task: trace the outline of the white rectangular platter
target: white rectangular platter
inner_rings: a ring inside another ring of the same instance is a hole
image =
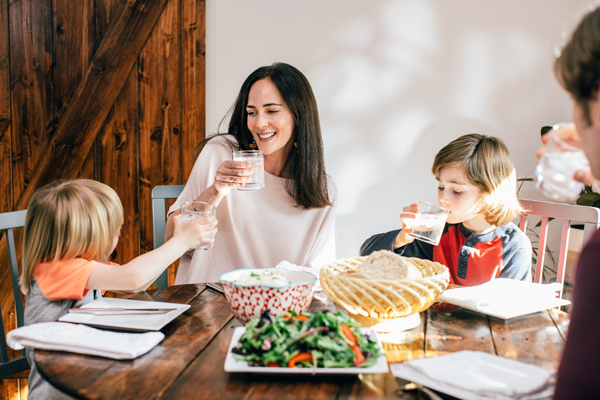
[[[356,367],[348,368],[294,368],[249,366],[247,362],[243,361],[236,361],[233,355],[232,350],[237,344],[241,336],[245,331],[245,327],[238,327],[235,330],[227,352],[224,368],[225,372],[265,373],[288,374],[382,374],[386,374],[389,370],[387,360],[382,351],[376,363],[369,367],[363,368]],[[381,343],[376,334],[376,332],[368,328],[361,328],[361,334],[368,334],[371,339],[377,342],[377,348],[382,349]]]

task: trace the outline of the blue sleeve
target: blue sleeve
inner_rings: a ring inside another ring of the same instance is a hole
[[[531,266],[532,264],[532,247],[529,238],[515,225],[510,223],[502,237],[503,245],[503,261],[504,267],[500,274],[499,278],[506,278],[524,281],[532,282]]]
[[[385,233],[377,234],[372,236],[365,241],[361,246],[360,251],[360,256],[366,256],[370,254],[375,251],[381,250],[385,250],[394,251],[393,246],[394,241],[400,231],[401,230],[395,230]]]
[[[401,230],[396,230],[385,233],[378,234],[372,236],[361,245],[360,252],[360,256],[366,256],[375,251],[382,250],[389,250],[406,257],[415,257],[423,259],[432,260],[433,258],[433,245],[417,240],[404,246],[394,250],[393,245],[395,239]]]

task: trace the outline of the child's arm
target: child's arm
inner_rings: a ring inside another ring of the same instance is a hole
[[[402,223],[402,229],[372,236],[361,245],[360,254],[364,256],[378,250],[387,250],[394,251],[414,241],[414,238],[408,235],[408,234],[413,232],[412,223],[415,218],[419,210],[418,204],[412,204],[409,206],[403,208],[403,213],[399,215]]]
[[[175,216],[173,220],[174,224],[174,236],[159,248],[142,255],[121,266],[105,264],[98,265],[91,274],[86,285],[86,289],[98,289],[124,291],[142,291],[148,286],[170,265],[189,249],[202,243],[214,243],[214,236],[217,231],[217,221],[215,217],[202,218],[185,222],[181,221],[181,216]]]

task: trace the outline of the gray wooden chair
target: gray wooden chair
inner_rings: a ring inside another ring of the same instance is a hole
[[[179,196],[185,185],[161,185],[153,187],[151,196],[152,200],[153,232],[153,243],[155,249],[164,244],[164,238],[166,226],[166,214],[165,199],[175,199]],[[168,287],[168,273],[166,270],[155,280],[155,288]]]
[[[600,209],[592,207],[532,200],[526,200],[518,199],[526,212],[521,215],[519,227],[523,232],[527,232],[528,216],[541,216],[538,250],[534,281],[541,284],[544,267],[545,252],[548,233],[548,224],[551,219],[557,219],[562,220],[561,242],[560,246],[558,259],[556,260],[557,272],[556,282],[561,283],[560,297],[562,297],[563,292],[565,272],[567,260],[567,252],[572,222],[579,224],[583,223],[584,227],[583,244],[587,243],[595,231],[600,228]]]
[[[24,326],[24,310],[19,282],[19,276],[13,231],[13,228],[24,227],[27,211],[25,210],[0,214],[0,233],[3,233],[6,239],[8,250],[9,265],[11,276],[17,322],[17,327]],[[22,356],[9,360],[8,355],[6,339],[4,332],[4,321],[2,321],[2,311],[0,308],[0,330],[4,333],[0,335],[0,379],[26,370],[30,368],[23,349]]]

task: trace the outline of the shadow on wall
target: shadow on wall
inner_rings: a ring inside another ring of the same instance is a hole
[[[436,183],[430,171],[434,156],[440,148],[458,136],[468,133],[488,134],[502,138],[513,154],[533,154],[539,140],[538,120],[558,109],[555,93],[560,90],[550,72],[554,45],[548,38],[560,38],[559,27],[549,27],[541,23],[532,25],[531,19],[540,9],[529,7],[522,13],[514,13],[511,4],[484,4],[468,1],[458,6],[441,1],[414,1],[375,1],[345,20],[332,25],[314,51],[314,58],[307,72],[319,101],[328,171],[337,184],[339,201],[336,229],[338,258],[358,256],[360,244],[371,235],[400,227],[399,215],[403,206],[419,200],[437,202]],[[533,159],[513,156],[519,176],[526,175],[533,167]],[[558,12],[554,10],[551,20],[557,20]]]

